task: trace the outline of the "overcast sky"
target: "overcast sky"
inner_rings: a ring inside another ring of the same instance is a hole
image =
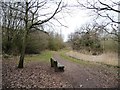
[[[70,13],[69,14],[61,13],[63,14],[59,13],[59,14],[55,16],[58,17],[63,15],[64,17],[65,18],[58,20],[64,25],[68,27],[60,26],[62,27],[57,27],[57,24],[59,23],[54,23],[55,25],[56,26],[54,31],[60,33],[62,33],[64,40],[65,41],[67,41],[68,37],[68,35],[76,30],[76,28],[80,27],[81,25],[91,20],[89,16],[88,15],[88,11],[86,10],[80,10],[80,8],[76,7],[72,7],[74,8],[70,8]],[[68,5],[76,5],[79,4],[75,1],[77,0],[65,0],[65,3],[68,3]],[[53,22],[55,21],[50,20]]]
[[[92,16],[91,18],[89,13],[91,12],[87,10],[82,10],[78,7],[73,7],[72,9],[71,7],[71,11],[70,9],[71,13],[68,13],[71,15],[67,15],[64,17],[65,18],[59,21],[66,26],[67,26],[67,28],[65,27],[56,27],[56,30],[55,31],[60,33],[61,32],[63,36],[65,42],[66,40],[67,42],[68,36],[69,34],[73,32],[82,25],[86,23],[91,21],[92,20]],[[76,0],[66,0],[68,4],[75,5],[79,4],[77,3]]]
[[[91,10],[85,10],[87,9],[81,10],[81,8],[79,7],[73,7],[75,8],[70,8],[70,13],[69,13],[70,15],[63,13],[60,12],[59,14],[55,15],[55,17],[59,17],[63,15],[64,17],[63,19],[59,20],[63,25],[67,26],[67,28],[62,26],[63,27],[58,27],[57,24],[59,24],[51,20],[51,22],[53,22],[55,26],[54,25],[55,29],[54,31],[55,31],[59,33],[61,32],[64,38],[64,41],[67,41],[68,37],[69,34],[73,32],[78,28],[82,26],[84,24],[89,22],[93,22],[93,16],[90,17],[91,14],[92,16],[92,12],[89,11]],[[74,6],[74,5],[78,5],[77,0],[62,0],[69,5]],[[53,9],[57,9],[55,8],[53,4],[48,4],[49,7],[52,8],[51,10],[48,10],[46,9],[48,11],[43,10],[45,11],[40,11],[42,10],[39,11],[42,12],[43,15],[43,12],[44,12],[54,11]],[[112,0],[101,0],[99,1],[104,1],[104,3],[111,3]],[[85,2],[86,0],[79,0],[81,2]],[[97,1],[95,0],[88,0],[86,1]],[[45,18],[43,17],[39,18],[40,20]],[[114,0],[113,1],[117,2],[120,0]],[[16,1],[23,1],[21,0],[13,0]],[[5,1],[10,1],[8,0],[2,0]],[[43,0],[39,0],[41,1]],[[53,0],[49,0],[51,1]],[[56,0],[54,0],[56,1],[58,1]],[[61,0],[58,0],[59,1]]]
[[[71,10],[71,14],[66,16],[63,20],[60,20],[61,22],[62,23],[68,27],[68,28],[63,27],[59,27],[55,30],[58,32],[62,31],[60,32],[63,34],[64,40],[65,41],[67,41],[68,37],[69,34],[73,32],[78,28],[84,24],[87,23],[93,23],[94,21],[92,20],[96,18],[94,16],[90,16],[90,15],[94,15],[92,14],[94,13],[89,10],[83,9],[85,10],[81,10],[80,6],[79,8],[72,8]],[[77,3],[76,0],[65,0],[68,4],[75,5],[79,4]],[[101,1],[108,4],[111,4],[112,0],[99,0]],[[106,20],[104,18],[100,18],[98,21],[98,22],[102,22]],[[114,16],[117,16],[113,14],[117,14],[116,13],[106,12]],[[115,2],[119,2],[117,0],[113,0]],[[90,0],[92,1],[96,1],[97,0]],[[82,2],[81,0],[79,1]],[[86,0],[82,0],[84,1]],[[89,1],[91,1],[89,0],[87,0]],[[116,6],[115,8],[117,8]],[[117,20],[117,17],[116,18]]]
[[[63,36],[64,34],[64,39],[66,42],[68,35],[69,34],[72,32],[73,32],[82,25],[90,21],[90,17],[84,12],[79,10],[80,11],[76,10],[75,9],[74,15],[66,17],[65,19],[65,23],[68,27],[69,28],[62,27],[61,31],[62,31]]]

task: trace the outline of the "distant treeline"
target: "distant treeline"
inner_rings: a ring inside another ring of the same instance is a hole
[[[93,25],[87,24],[89,25],[85,25],[78,29],[73,33],[70,34],[69,37],[68,43],[70,44],[73,50],[76,50],[83,53],[89,53],[94,55],[103,53],[104,52],[117,52],[118,46],[118,42],[117,38],[114,34],[110,34],[105,31],[105,30],[109,30],[105,28],[107,27],[105,27],[95,24]]]
[[[26,43],[26,48],[25,53],[28,54],[37,54],[47,49],[56,51],[65,47],[65,46],[63,42],[62,36],[60,34],[51,32],[46,32],[35,30],[33,31],[31,31],[28,36]],[[21,51],[22,44],[23,40],[23,36],[22,31],[24,30],[18,30],[3,28],[2,31],[3,35],[2,36],[2,49],[3,53],[11,54],[16,55],[18,55]]]

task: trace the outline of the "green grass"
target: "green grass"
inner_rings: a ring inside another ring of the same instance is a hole
[[[25,58],[25,62],[35,61],[39,61],[48,63],[52,55],[52,51],[45,51],[40,54],[26,55]]]

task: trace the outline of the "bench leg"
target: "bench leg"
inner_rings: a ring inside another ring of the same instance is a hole
[[[64,67],[60,67],[59,70],[64,72]]]
[[[64,72],[64,67],[55,67],[55,72],[61,71],[59,72]]]
[[[50,61],[51,63],[51,67],[54,67],[54,62],[51,57]]]

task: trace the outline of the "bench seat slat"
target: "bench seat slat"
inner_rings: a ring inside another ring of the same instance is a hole
[[[58,61],[53,58],[51,58],[51,67],[55,67],[55,71],[60,70],[60,71],[64,71],[64,65],[60,64]]]
[[[58,65],[63,66],[65,66],[59,63],[58,64]]]
[[[64,67],[64,65],[60,64],[58,64],[58,67]]]

